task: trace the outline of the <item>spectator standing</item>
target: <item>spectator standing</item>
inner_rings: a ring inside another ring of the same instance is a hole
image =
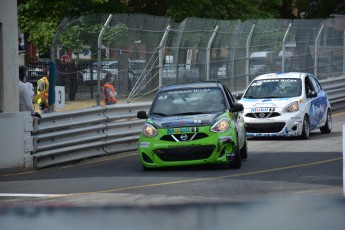
[[[38,80],[37,83],[37,95],[41,94],[40,98],[38,100],[38,104],[41,111],[42,112],[46,111],[49,107],[48,100],[49,80],[49,71],[47,71],[45,76]]]
[[[20,66],[19,69],[19,111],[27,111],[31,112],[31,115],[36,116],[40,118],[41,117],[39,113],[35,112],[32,99],[33,99],[33,95],[28,86],[25,82],[26,82],[26,69],[24,66]]]
[[[25,83],[29,90],[31,94],[31,100],[33,101],[35,94],[35,90],[33,84],[31,82],[27,82],[27,80]]]
[[[113,85],[114,78],[112,74],[113,73],[107,72],[105,77],[105,81],[106,81],[102,88],[103,95],[104,97],[104,101],[105,105],[110,105],[118,103],[116,98],[117,94]]]

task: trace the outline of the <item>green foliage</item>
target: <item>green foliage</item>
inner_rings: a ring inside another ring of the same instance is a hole
[[[168,6],[167,10],[167,14],[172,17],[178,21],[180,21],[187,17],[192,17],[213,18],[226,20],[229,19],[241,19],[266,18],[277,18],[280,16],[279,12],[281,8],[282,2],[281,0],[231,0],[233,1],[225,0],[220,0],[216,1],[210,0],[191,0],[187,1],[183,0],[170,0],[169,8]]]
[[[244,20],[253,19],[281,18],[282,16],[286,18],[292,18],[291,7],[291,0],[187,0],[92,0],[75,1],[67,0],[18,0],[18,10],[19,26],[21,31],[30,37],[27,38],[34,43],[38,50],[43,51],[49,50],[53,36],[57,30],[61,20],[66,17],[69,18],[78,17],[83,15],[111,13],[141,13],[160,16],[171,16],[175,21],[180,22],[189,17],[210,18],[223,20],[238,19]],[[334,0],[298,0],[296,6],[300,12],[305,12],[308,18],[322,18],[329,17],[332,13],[345,14],[345,5],[344,1]],[[125,28],[111,29],[107,33],[112,34],[116,37],[123,37],[125,33]],[[80,28],[76,27],[71,29],[71,36],[88,32]],[[65,35],[66,44],[71,44],[72,38],[69,38]],[[112,38],[106,35],[105,41],[109,43]],[[81,45],[75,45],[74,49],[79,50]],[[114,39],[114,43],[122,40]],[[79,39],[73,41],[79,43]]]
[[[121,46],[128,42],[128,28],[125,24],[119,23],[115,25],[115,26],[107,28],[103,36],[103,42],[109,46],[110,46],[111,43],[115,44],[117,46]]]
[[[79,25],[75,25],[70,27],[65,32],[61,34],[59,44],[61,44],[61,48],[65,50],[71,49],[72,52],[76,54],[77,54],[82,51],[84,43],[85,42],[81,39],[84,38],[80,35],[85,33],[85,28],[79,26]]]
[[[333,14],[345,14],[345,1],[343,0],[318,0],[311,2],[313,1],[307,0],[298,0],[296,6],[301,14],[301,12],[305,13],[304,17],[307,18],[327,18],[331,16]]]
[[[59,26],[62,19],[66,17],[68,18],[77,17],[83,15],[107,13],[115,13],[127,12],[127,5],[120,2],[122,1],[112,0],[85,0],[81,1],[59,0],[18,0],[18,13],[19,27],[22,33],[25,33],[29,41],[33,42],[39,51],[48,51],[50,48],[51,42]],[[74,32],[78,34],[78,28],[73,28]],[[75,49],[79,50],[79,45],[75,45]]]
[[[59,37],[59,42],[58,42],[63,50],[70,50],[74,53],[77,54],[83,51],[85,45],[88,45],[92,47],[96,47],[96,43],[98,39],[99,34],[102,28],[102,24],[97,23],[90,21],[85,17],[83,16],[76,20],[72,20],[71,24],[67,24]],[[102,43],[108,46],[111,46],[111,43],[120,46],[128,42],[128,29],[126,25],[121,23],[119,23],[111,27],[107,27],[103,35]]]

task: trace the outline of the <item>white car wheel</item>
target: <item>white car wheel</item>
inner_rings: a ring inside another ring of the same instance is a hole
[[[309,120],[307,116],[304,116],[303,122],[303,126],[301,136],[302,139],[308,139],[310,135],[310,127]]]
[[[325,133],[326,134],[331,132],[332,126],[332,121],[331,112],[329,109],[327,112],[327,116],[326,120],[327,119],[325,124],[324,126],[320,128],[321,133]]]

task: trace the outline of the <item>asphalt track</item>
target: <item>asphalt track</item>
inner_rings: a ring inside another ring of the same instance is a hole
[[[0,207],[9,207],[26,205],[35,206],[106,206],[114,206],[130,205],[134,206],[151,205],[202,204],[249,201],[253,202],[276,199],[281,200],[289,198],[308,199],[338,199],[344,197],[343,182],[343,126],[345,122],[345,112],[333,113],[333,128],[331,134],[321,134],[319,130],[313,131],[308,140],[280,138],[264,139],[249,139],[248,144],[249,156],[247,160],[243,161],[240,169],[232,170],[217,166],[204,166],[160,169],[147,171],[143,170],[139,162],[137,152],[130,152],[81,161],[73,164],[56,166],[39,170],[0,170]]]

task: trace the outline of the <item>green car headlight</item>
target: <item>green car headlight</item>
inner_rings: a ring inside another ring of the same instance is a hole
[[[299,110],[299,106],[297,101],[295,101],[289,104],[285,107],[284,106],[283,112],[295,112]]]
[[[228,130],[230,126],[229,123],[228,119],[226,118],[222,118],[211,127],[211,131],[214,132],[224,132]]]
[[[155,127],[149,124],[145,124],[142,130],[142,134],[147,137],[153,137],[157,135],[158,133]]]

